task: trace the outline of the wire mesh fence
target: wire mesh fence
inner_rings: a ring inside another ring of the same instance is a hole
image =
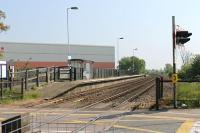
[[[53,120],[58,117],[53,115],[47,117],[47,115],[42,113],[34,113],[28,117],[28,116],[21,119],[21,120],[29,118],[29,123],[25,124],[19,128],[15,130],[12,131],[12,133],[24,132],[37,133],[119,133],[117,132],[129,133],[128,129],[127,131],[122,128],[116,127],[113,125],[109,126],[115,121],[109,121],[109,123],[104,123],[96,121],[91,121],[90,119],[78,118],[75,120],[73,120],[68,117],[64,117],[60,119],[54,120],[56,121],[50,121]]]

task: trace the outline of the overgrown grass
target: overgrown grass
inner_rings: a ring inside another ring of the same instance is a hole
[[[0,104],[10,104],[20,101],[35,99],[39,98],[41,96],[39,91],[36,89],[35,88],[27,91],[24,91],[23,100],[22,97],[21,93],[17,90],[19,90],[18,88],[14,88],[11,90],[7,88],[5,89],[4,87],[3,95],[4,97],[1,101],[0,99]]]
[[[36,99],[40,97],[41,95],[38,90],[29,90],[31,91],[27,91],[24,96],[24,99],[27,100],[32,99]]]
[[[179,103],[179,104],[183,104],[183,103],[187,105],[189,107],[200,107],[200,83],[178,83],[177,86],[177,99]]]

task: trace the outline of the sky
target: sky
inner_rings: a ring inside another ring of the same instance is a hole
[[[196,54],[200,53],[200,47],[198,44],[198,31],[200,31],[200,15],[199,17],[200,9],[200,0],[10,0],[12,1],[4,0],[0,0],[0,10],[6,12],[7,17],[5,21],[10,27],[8,31],[0,34],[0,41],[13,42],[24,42],[47,43],[56,43],[67,44],[67,15],[66,10],[68,7],[77,6],[80,10],[69,10],[69,22],[70,44],[80,44],[101,45],[116,46],[117,42],[117,38],[122,37],[125,39],[119,41],[119,57],[132,56],[134,47],[135,48],[139,49],[133,53],[134,55],[145,60],[147,69],[158,69],[163,68],[166,63],[172,63],[172,16],[176,16],[176,24],[182,27],[182,29],[192,32],[191,40],[185,46],[185,50]],[[181,64],[180,55],[177,48],[177,59],[179,68]]]

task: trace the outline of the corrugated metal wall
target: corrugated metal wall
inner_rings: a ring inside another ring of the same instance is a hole
[[[0,60],[4,60],[9,61],[11,60],[15,62],[28,62],[26,61],[32,62],[36,62],[32,65],[37,66],[36,64],[40,62],[44,62],[47,64],[50,62],[58,62],[62,63],[67,61],[67,53],[68,45],[62,44],[49,44],[29,43],[22,43],[4,42],[0,42],[0,48],[3,48],[4,52],[4,58],[1,58]],[[72,44],[74,45],[70,45],[70,54],[72,58],[73,59],[77,59],[90,60],[95,62],[94,65],[96,67],[105,67],[103,68],[110,67],[114,67],[115,57],[115,50],[114,46],[108,46],[82,45],[78,45]],[[44,65],[39,65],[42,66]]]
[[[67,59],[67,45],[55,44],[45,44],[25,43],[14,43],[4,42],[0,42],[0,47],[4,47],[4,51],[5,51],[4,55],[6,60],[12,60],[10,59],[24,61],[30,60],[35,61],[56,61],[60,62],[68,60]],[[114,62],[115,58],[115,54],[114,47],[112,46],[98,46],[80,45],[71,45],[70,48],[70,54],[72,57],[72,59],[77,59],[91,60],[97,62]]]

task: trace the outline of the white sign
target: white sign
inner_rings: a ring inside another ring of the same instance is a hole
[[[6,61],[0,61],[0,78],[7,78],[7,68]]]
[[[71,60],[71,56],[68,56],[68,60]]]

